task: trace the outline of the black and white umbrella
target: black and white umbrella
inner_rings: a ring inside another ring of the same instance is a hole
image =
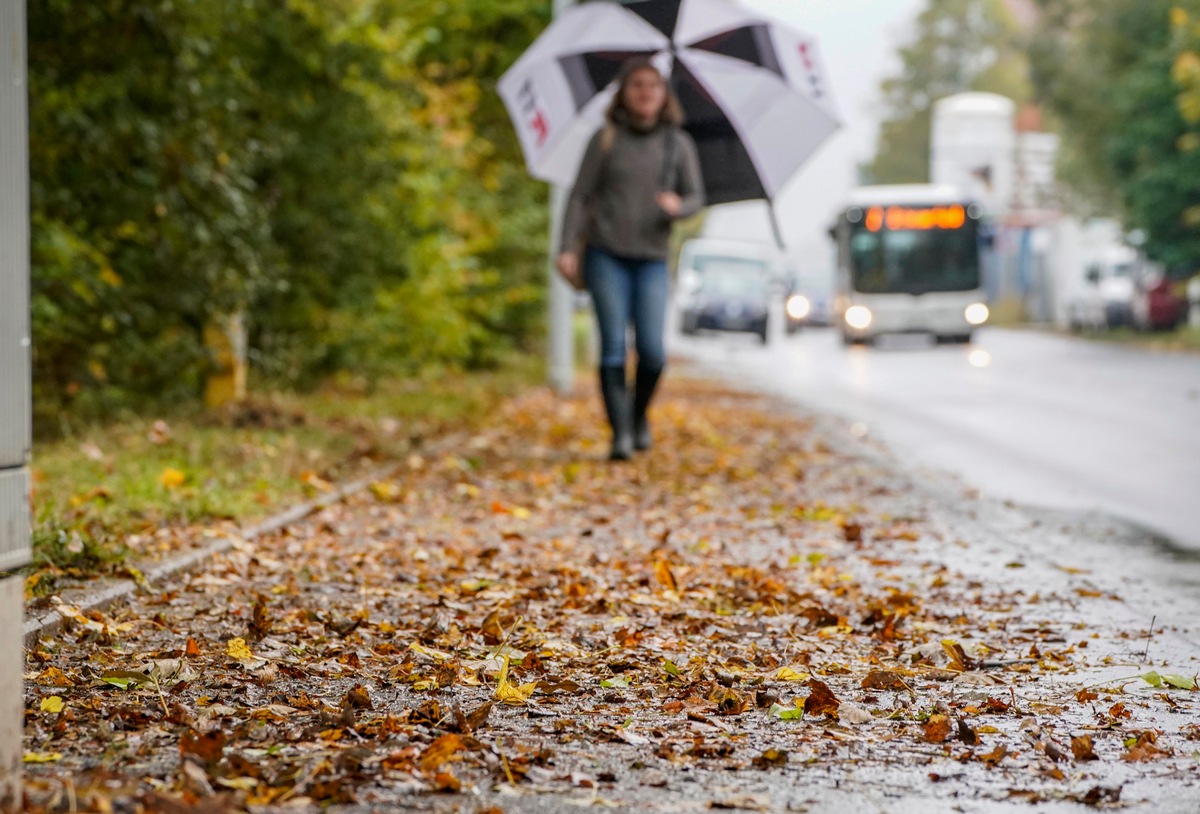
[[[536,177],[560,185],[570,185],[591,135],[602,123],[621,65],[632,56],[649,56],[669,79],[685,110],[686,129],[697,143],[709,204],[774,197],[798,169],[839,126],[839,119],[815,39],[726,0],[635,0],[631,2],[592,2],[573,7],[556,20],[502,77],[498,88],[518,131],[529,171]]]

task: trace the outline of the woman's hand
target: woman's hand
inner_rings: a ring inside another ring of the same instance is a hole
[[[578,289],[580,279],[580,264],[578,254],[571,252],[563,252],[558,255],[556,262],[557,269],[562,276]]]
[[[656,196],[656,201],[658,205],[666,214],[672,218],[676,218],[679,214],[682,208],[682,199],[677,193],[669,191],[658,192]]]

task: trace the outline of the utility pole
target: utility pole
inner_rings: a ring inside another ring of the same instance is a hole
[[[0,811],[16,811],[21,805],[21,771],[23,760],[23,615],[24,579],[15,571],[31,561],[28,463],[31,443],[29,270],[30,264],[26,31],[25,0],[6,0],[0,4]]]
[[[574,290],[558,275],[555,265],[557,254],[557,243],[561,231],[568,191],[556,185],[552,188],[550,196],[550,223],[548,273],[549,282],[548,317],[548,383],[559,395],[567,395],[572,391],[574,380],[574,334],[573,330]],[[553,0],[553,13],[556,18],[574,4],[575,0]]]

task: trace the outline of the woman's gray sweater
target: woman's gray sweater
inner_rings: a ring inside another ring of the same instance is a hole
[[[677,127],[662,125],[644,132],[620,122],[600,129],[590,141],[569,199],[562,234],[561,251],[579,250],[584,243],[621,257],[652,260],[665,259],[668,253],[672,220],[658,205],[655,198],[663,182],[667,139],[675,138],[674,168],[666,177],[674,179],[673,190],[683,199],[678,218],[685,218],[697,213],[704,204],[704,193],[696,147],[690,136]],[[614,128],[610,135],[605,136],[606,127]]]

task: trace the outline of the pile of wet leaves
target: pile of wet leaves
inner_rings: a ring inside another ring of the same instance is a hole
[[[64,631],[29,647],[26,668],[26,794],[29,811],[228,811],[332,807],[339,810],[560,811],[577,804],[674,810],[816,810],[844,798],[1066,802],[1116,808],[1164,783],[1197,799],[1199,737],[1193,678],[1176,672],[1151,672],[1125,658],[1140,632],[1094,623],[1087,603],[1117,601],[1099,590],[1031,588],[1017,568],[983,579],[960,572],[955,563],[972,546],[913,496],[905,478],[832,443],[815,422],[758,399],[699,382],[672,381],[655,412],[656,448],[629,464],[609,464],[598,405],[592,398],[560,399],[539,390],[498,407],[485,429],[466,440],[409,458],[388,478],[278,534],[257,540],[105,614],[59,605]]]

